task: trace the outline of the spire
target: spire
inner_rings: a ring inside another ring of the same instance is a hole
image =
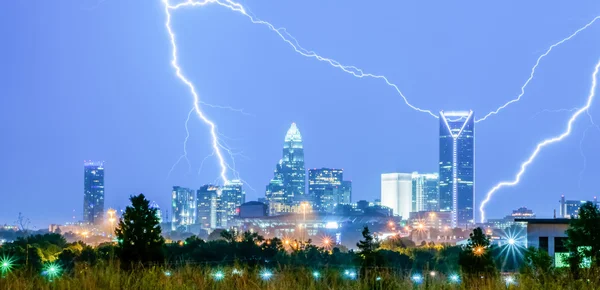
[[[285,142],[291,142],[289,141],[296,142],[302,142],[302,137],[296,125],[296,123],[292,123],[286,134],[285,138]]]

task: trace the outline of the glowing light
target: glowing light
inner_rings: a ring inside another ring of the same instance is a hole
[[[507,285],[515,284],[515,280],[513,276],[506,276],[505,279],[504,279]]]
[[[520,181],[527,168],[535,159],[541,150],[543,148],[551,144],[559,142],[571,134],[573,124],[577,119],[577,118],[589,109],[595,96],[598,72],[600,68],[600,60],[596,65],[592,77],[592,84],[586,104],[572,115],[567,124],[567,129],[561,134],[552,138],[546,139],[538,144],[533,152],[525,162],[521,164],[520,170],[512,181],[504,181],[499,183],[495,186],[487,193],[486,197],[482,202],[480,206],[480,221],[485,222],[485,206],[490,200],[493,194],[500,189],[506,187],[511,187],[517,185]]]
[[[4,274],[11,272],[14,266],[14,259],[10,257],[6,256],[5,256],[0,259],[0,271],[3,275]]]
[[[383,279],[381,277],[377,276],[376,279],[376,281],[380,281]]]
[[[260,276],[262,280],[267,281],[271,279],[273,275],[274,274],[270,271],[265,269],[260,272]]]
[[[460,276],[456,274],[453,274],[449,276],[449,278],[450,282],[457,283],[461,282],[460,281]]]
[[[515,245],[516,242],[514,238],[510,238],[508,241],[508,244],[511,245]]]
[[[435,277],[436,276],[436,272],[434,271],[432,271],[429,273],[431,277]]]
[[[62,270],[60,266],[58,264],[52,263],[48,263],[43,269],[42,274],[43,276],[47,276],[50,280],[59,276]]]
[[[344,272],[344,276],[348,279],[354,280],[355,278],[356,280],[357,275],[356,271],[352,270],[345,270]]]
[[[327,222],[325,226],[326,229],[337,229],[339,228],[339,224],[336,222]]]
[[[473,248],[473,251],[476,256],[479,256],[483,255],[484,251],[484,247],[480,246],[477,246]]]
[[[319,279],[321,275],[318,271],[314,271],[312,274],[315,279]]]
[[[412,274],[411,280],[415,283],[419,284],[423,281],[423,277],[419,274],[414,274],[413,276]]]
[[[236,268],[235,267],[232,271],[232,274],[235,275],[241,276],[243,273],[243,271]]]
[[[498,108],[498,109],[489,113],[483,117],[474,121],[478,123],[485,120],[489,117],[493,115],[498,114],[500,111],[513,103],[518,102],[525,93],[525,89],[530,82],[533,78],[535,74],[536,69],[540,63],[540,61],[552,51],[552,49],[560,45],[576,36],[577,34],[586,29],[599,19],[600,19],[599,15],[582,27],[577,30],[573,33],[567,37],[552,45],[546,50],[546,52],[539,56],[535,64],[532,68],[529,77],[521,88],[521,92],[516,98],[511,100]]]
[[[173,274],[169,271],[165,271],[164,274],[165,276],[169,277]]]
[[[223,272],[219,270],[217,271],[212,274],[213,278],[215,281],[219,281],[223,280],[225,276]]]

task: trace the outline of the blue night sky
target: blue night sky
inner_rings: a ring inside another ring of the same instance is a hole
[[[211,151],[208,127],[194,116],[189,124],[188,153],[191,171],[184,160],[168,177],[169,170],[183,152],[186,118],[192,106],[192,96],[170,67],[171,49],[165,25],[165,8],[159,0],[3,1],[0,5],[1,65],[0,90],[0,223],[13,223],[20,211],[39,227],[72,220],[73,210],[80,219],[83,200],[83,159],[106,161],[106,207],[125,207],[129,195],[142,192],[166,209],[169,205],[172,185],[196,188],[217,179],[219,169],[214,158],[203,160]],[[396,91],[381,80],[359,79],[326,64],[299,55],[270,30],[222,7],[211,5],[172,12],[181,66],[206,103],[244,109],[245,114],[222,109],[203,107],[234,152],[243,152],[235,160],[236,168],[246,183],[247,201],[261,197],[281,154],[284,135],[293,121],[303,134],[307,168],[338,166],[353,183],[353,200],[379,198],[381,172],[437,172],[439,120],[408,108]],[[246,0],[242,2],[256,16],[288,30],[305,48],[372,73],[385,75],[398,86],[414,105],[431,110],[473,110],[478,118],[517,96],[538,57],[550,46],[600,15],[600,1],[569,1],[270,1]],[[540,140],[562,133],[570,112],[538,113],[543,110],[583,106],[590,88],[593,69],[600,56],[600,20],[570,41],[558,46],[542,61],[521,102],[476,125],[476,207],[494,183],[512,178]],[[543,150],[517,187],[500,190],[489,205],[487,217],[500,217],[521,206],[532,208],[539,216],[551,216],[562,193],[569,199],[590,199],[599,192],[595,181],[600,172],[599,131],[584,117],[578,120],[570,137]],[[600,121],[600,101],[591,107],[590,114]]]

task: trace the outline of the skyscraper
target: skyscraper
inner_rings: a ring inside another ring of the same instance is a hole
[[[83,212],[83,222],[91,224],[98,224],[102,222],[104,210],[104,171],[103,162],[84,161],[84,189]]]
[[[286,198],[284,191],[283,181],[278,178],[273,178],[270,182],[266,187],[265,197],[269,215],[274,215],[285,212],[289,212],[290,207],[285,205],[288,204],[288,200]]]
[[[381,175],[381,205],[391,208],[394,215],[399,215],[404,219],[408,219],[412,208],[412,173],[389,173]]]
[[[283,201],[284,205],[290,208],[301,201],[305,200],[305,190],[306,176],[304,164],[304,154],[303,150],[302,137],[295,123],[292,123],[291,127],[288,130],[284,140],[283,156],[278,164],[274,173],[274,178],[267,188],[266,196],[268,195],[269,187],[273,184],[281,183],[283,187]]]
[[[310,169],[308,181],[309,185],[309,198],[313,205],[314,210],[322,212],[332,212],[336,205],[342,203],[344,191],[343,184],[343,169],[320,168],[322,169]]]
[[[228,223],[232,221],[238,213],[238,209],[245,201],[245,192],[243,189],[243,183],[239,180],[230,180],[227,184],[223,186],[221,193],[221,204],[225,212]]]
[[[341,188],[342,186],[342,193],[339,202],[341,204],[350,204],[352,199],[352,181],[347,180],[343,180],[342,183]]]
[[[227,226],[227,216],[222,198],[222,190],[218,186],[207,184],[209,185],[203,185],[197,192],[197,223],[200,224],[201,228],[207,229],[224,228]]]
[[[172,192],[172,211],[171,224],[172,230],[176,230],[180,227],[185,227],[194,224],[196,221],[196,202],[193,190],[177,186],[174,186]]]
[[[413,189],[412,200],[412,212],[421,212],[426,211],[430,212],[439,211],[439,188],[438,184],[439,180],[439,177],[437,173],[429,174],[421,174],[414,172],[412,176],[412,185]]]
[[[440,211],[452,211],[452,227],[469,225],[474,223],[474,123],[473,112],[442,112],[440,114],[440,131],[439,180]]]

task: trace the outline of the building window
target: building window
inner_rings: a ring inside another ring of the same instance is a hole
[[[554,240],[555,248],[555,252],[559,253],[568,252],[568,251],[565,244],[566,244],[567,238],[565,237],[555,237]]]
[[[547,253],[549,249],[548,237],[539,237],[539,248],[545,250]]]

